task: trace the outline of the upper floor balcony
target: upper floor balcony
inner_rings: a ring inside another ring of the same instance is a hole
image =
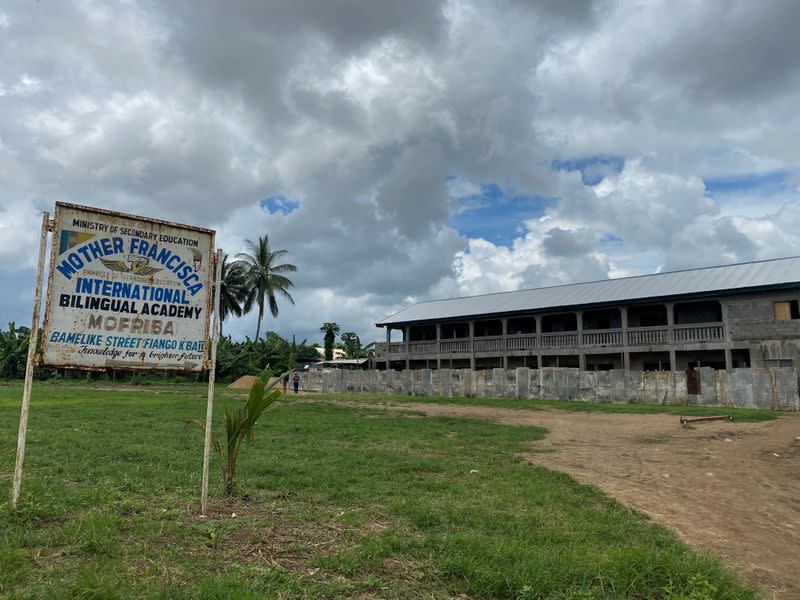
[[[723,342],[725,338],[723,325],[719,323],[709,323],[690,326],[631,328],[625,332],[621,329],[597,331],[588,330],[580,333],[552,333],[477,337],[471,338],[405,342],[390,342],[389,351],[393,357],[407,354],[419,356],[480,353],[489,352],[540,351],[572,349],[576,351],[587,351],[603,349],[621,349],[625,347],[651,347],[678,344],[706,343]],[[376,358],[385,356],[386,342],[378,342],[376,346]],[[625,340],[627,332],[627,344]]]
[[[440,357],[456,355],[497,354],[546,354],[551,351],[598,352],[644,349],[667,349],[674,346],[725,342],[726,336],[720,303],[715,301],[674,304],[658,304],[566,313],[534,315],[527,317],[492,319],[403,327],[403,341],[376,344],[376,358],[386,360],[388,351],[390,360],[418,357]]]

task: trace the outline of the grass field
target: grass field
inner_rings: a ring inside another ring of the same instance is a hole
[[[18,598],[350,598],[453,598],[650,599],[756,598],[756,594],[715,559],[692,552],[668,532],[589,487],[580,485],[565,475],[526,464],[515,455],[547,433],[539,429],[452,418],[421,418],[374,409],[359,409],[320,403],[280,403],[266,414],[240,460],[239,496],[224,503],[219,465],[213,464],[210,518],[198,517],[202,437],[184,426],[185,418],[204,416],[204,386],[145,387],[140,390],[109,390],[43,384],[34,386],[21,511],[13,516],[8,507],[22,385],[0,385],[0,472],[6,503],[0,506],[0,596]],[[242,396],[220,389],[216,414]]]

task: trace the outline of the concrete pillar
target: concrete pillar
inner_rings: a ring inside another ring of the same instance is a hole
[[[502,349],[502,364],[504,369],[508,369],[508,345],[507,341],[508,331],[508,318],[501,318],[501,329],[502,341],[501,345]]]
[[[387,325],[386,330],[386,371],[390,370],[390,364],[391,356],[390,352],[391,346],[391,326]]]
[[[540,336],[542,332],[542,315],[535,315],[536,331],[536,343],[537,355],[536,353],[537,361],[537,369],[542,369],[542,355],[540,350],[541,346]]]
[[[730,335],[728,317],[728,305],[727,301],[720,301],[723,327],[723,337],[725,346],[724,350],[725,356],[726,371],[732,369],[731,335]]]
[[[670,368],[671,372],[677,370],[676,352],[674,346],[675,334],[674,336],[675,316],[675,304],[671,302],[665,304],[667,314],[668,336]]]
[[[579,368],[582,372],[586,370],[586,358],[585,353],[583,349],[583,311],[576,311],[577,335],[578,339],[579,357]]]
[[[474,371],[476,367],[475,353],[474,348],[475,326],[475,321],[472,320],[468,321],[469,331],[470,355],[470,369]]]
[[[410,370],[410,326],[405,324],[404,329],[404,339],[405,347],[404,347],[406,358],[406,367],[405,365],[406,370]]]
[[[623,349],[622,353],[623,367],[626,370],[630,370],[630,351],[628,343],[628,316],[627,307],[623,306],[620,309],[623,343]]]
[[[667,315],[668,335],[667,339],[669,344],[673,344],[675,339],[674,332],[675,318],[674,320],[675,312],[674,314],[675,303],[665,303],[666,311]]]
[[[436,355],[437,353],[436,366],[437,370],[441,369],[441,324],[437,322],[436,327]]]

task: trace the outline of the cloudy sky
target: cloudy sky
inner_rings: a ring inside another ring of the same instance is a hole
[[[333,320],[369,341],[382,337],[374,322],[414,301],[800,254],[800,3],[794,1],[604,0],[481,1],[245,0],[121,0],[4,0],[0,5],[0,320],[29,323],[40,212],[63,200],[216,228],[220,247],[235,255],[245,239],[265,235],[297,265],[294,307],[282,302],[278,319],[266,318],[266,328],[318,342],[318,324]],[[255,315],[225,323],[233,337],[255,334]]]

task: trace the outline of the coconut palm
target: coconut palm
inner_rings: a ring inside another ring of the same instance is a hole
[[[340,331],[340,326],[334,322],[326,322],[320,327],[320,331],[325,333],[324,340],[324,358],[327,362],[333,359],[333,349],[335,337]]]
[[[261,372],[252,385],[247,401],[237,407],[225,407],[225,424],[226,438],[224,447],[212,432],[212,447],[222,462],[226,497],[232,496],[235,489],[235,479],[239,454],[244,440],[252,440],[254,436],[254,428],[262,414],[281,394],[275,387],[280,378],[276,378],[273,383],[269,383],[273,371],[268,367]],[[201,431],[205,432],[205,421],[198,419],[188,419],[187,426],[192,425]]]
[[[373,342],[365,346],[362,346],[359,336],[354,332],[345,332],[340,335],[345,352],[344,357],[347,359],[351,359],[372,358],[374,354],[374,347],[375,343]]]
[[[259,340],[261,324],[264,312],[264,302],[267,301],[272,315],[276,318],[279,312],[277,300],[278,295],[282,296],[294,305],[294,301],[288,290],[295,284],[283,274],[297,271],[295,266],[291,264],[276,264],[285,255],[289,253],[285,250],[272,250],[269,243],[268,236],[264,235],[255,242],[249,239],[245,241],[246,251],[237,255],[244,269],[248,289],[244,298],[244,311],[248,312],[257,304],[259,312],[255,339]]]
[[[229,261],[229,256],[226,252],[223,257],[221,268],[220,322],[220,336],[222,336],[222,326],[225,319],[232,314],[237,317],[241,317],[243,313],[243,309],[242,304],[245,300],[247,288],[246,289],[247,280],[244,265],[238,261]]]

